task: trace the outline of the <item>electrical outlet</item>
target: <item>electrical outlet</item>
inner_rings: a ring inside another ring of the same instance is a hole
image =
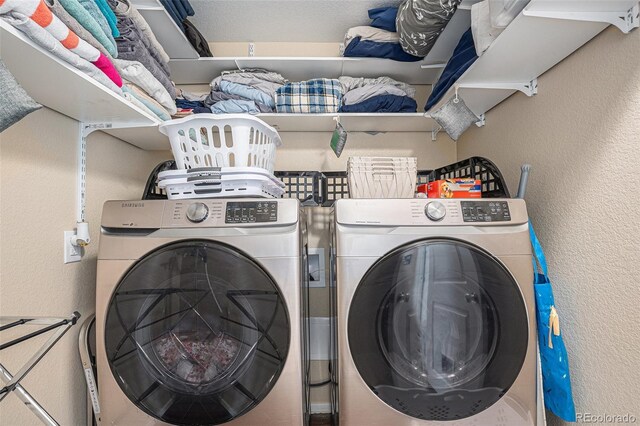
[[[250,57],[254,57],[255,55],[255,44],[253,43],[249,43],[248,46],[248,56]]]
[[[83,248],[73,245],[71,242],[71,238],[77,233],[74,231],[64,231],[64,264],[70,263],[77,262],[81,261]]]

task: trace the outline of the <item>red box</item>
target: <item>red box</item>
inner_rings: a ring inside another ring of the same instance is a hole
[[[481,181],[468,178],[455,178],[451,179],[447,179],[434,181],[427,184],[420,185],[418,188],[418,192],[427,193],[427,198],[481,198]]]

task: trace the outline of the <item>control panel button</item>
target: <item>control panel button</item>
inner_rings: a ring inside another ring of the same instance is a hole
[[[186,216],[188,220],[194,223],[201,223],[207,218],[209,211],[208,207],[203,203],[196,202],[188,206],[186,213]]]
[[[225,223],[252,223],[277,222],[277,202],[273,201],[263,201],[259,202],[228,202],[226,206]]]
[[[467,201],[462,201],[461,204],[464,222],[489,222],[510,221],[511,219],[508,202]]]
[[[427,204],[425,208],[425,213],[428,218],[433,221],[439,221],[443,219],[446,215],[446,208],[442,202],[434,201]]]

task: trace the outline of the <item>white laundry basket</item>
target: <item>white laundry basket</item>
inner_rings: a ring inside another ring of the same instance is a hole
[[[276,147],[282,144],[279,134],[275,129],[256,117],[244,114],[227,114],[223,115],[209,114],[198,114],[184,118],[165,122],[159,126],[159,130],[169,137],[172,151],[179,169],[187,169],[201,167],[259,167],[273,173],[275,163]]]
[[[347,174],[348,178],[349,194],[350,198],[413,198],[415,194],[417,175],[417,159],[413,157],[350,157],[348,161]]]

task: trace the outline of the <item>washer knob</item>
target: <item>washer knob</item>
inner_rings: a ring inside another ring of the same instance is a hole
[[[203,203],[198,202],[192,204],[188,207],[186,212],[186,216],[188,220],[194,223],[198,223],[202,222],[207,218],[209,211],[208,207]]]
[[[433,221],[439,221],[443,219],[446,215],[446,207],[442,203],[437,201],[433,201],[428,203],[425,208],[425,213],[428,218]]]

